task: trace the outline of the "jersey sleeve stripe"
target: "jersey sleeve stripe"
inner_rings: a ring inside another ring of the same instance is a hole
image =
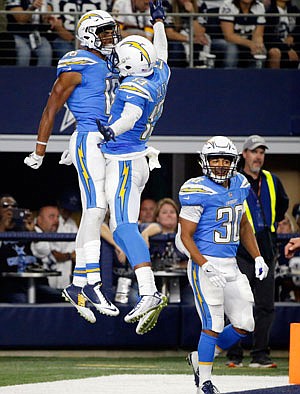
[[[88,64],[93,65],[98,63],[94,60],[88,58],[74,57],[76,58],[68,59],[62,59],[58,62],[58,66],[57,67],[59,68],[67,66],[76,65],[86,65]]]
[[[131,85],[127,84],[128,85],[121,85],[118,89],[124,91],[128,93],[133,93],[141,97],[148,99],[152,98],[151,97],[149,93],[150,92],[145,92],[145,91],[136,86]]]

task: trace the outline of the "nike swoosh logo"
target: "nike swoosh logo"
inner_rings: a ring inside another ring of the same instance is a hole
[[[130,99],[134,97],[134,95],[130,96],[128,95],[127,94],[126,99]]]
[[[188,200],[190,199],[190,196],[186,197],[183,197],[183,199]]]

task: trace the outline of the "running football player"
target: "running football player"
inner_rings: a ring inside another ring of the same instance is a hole
[[[190,353],[189,358],[194,370],[197,388],[197,394],[204,393],[209,394],[220,393],[211,381],[211,374],[216,346],[219,351],[228,348],[254,330],[253,305],[254,300],[247,277],[239,271],[235,256],[240,240],[255,260],[256,277],[261,280],[265,278],[268,272],[268,267],[260,254],[253,231],[244,211],[243,204],[248,194],[250,186],[246,178],[237,172],[238,153],[234,144],[226,137],[218,136],[212,138],[205,143],[200,154],[200,163],[204,176],[191,179],[184,183],[179,192],[179,197],[181,205],[180,220],[180,227],[177,237],[177,247],[185,252],[190,258],[188,265],[188,277],[193,290],[196,307],[202,323],[202,329],[198,345],[198,352]],[[224,312],[231,323],[224,328]]]

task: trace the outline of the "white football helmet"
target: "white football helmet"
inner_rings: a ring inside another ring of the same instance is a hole
[[[110,55],[115,45],[120,41],[121,37],[119,32],[119,28],[117,24],[109,13],[105,11],[99,10],[94,10],[86,13],[82,16],[78,22],[76,32],[76,36],[79,40],[82,46],[99,51],[102,55]],[[106,30],[112,30],[111,43],[106,44],[102,42],[101,38],[98,35]]]
[[[215,182],[218,183],[222,183],[228,179],[236,175],[237,171],[237,164],[239,160],[239,155],[235,146],[229,138],[221,136],[215,136],[207,141],[204,145],[200,154],[200,160],[199,162],[202,168],[203,174],[207,176]],[[225,157],[231,161],[230,167],[210,167],[209,160],[213,157]]]
[[[149,40],[144,37],[136,35],[132,35],[125,38],[116,45],[112,54],[109,60],[111,69],[116,68],[122,77],[131,76],[150,76],[153,72],[153,68],[157,59],[157,53],[153,44]]]

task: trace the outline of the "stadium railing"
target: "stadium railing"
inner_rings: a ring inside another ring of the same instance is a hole
[[[15,65],[16,55],[14,45],[13,32],[6,31],[6,22],[5,20],[9,14],[33,14],[36,16],[50,14],[57,17],[63,14],[68,16],[71,22],[71,26],[75,27],[82,13],[76,12],[65,13],[57,12],[25,11],[8,11],[0,10],[0,21],[2,21],[2,25],[0,27],[0,65]],[[208,30],[213,29],[218,26],[215,21],[218,21],[219,13],[179,13],[170,13],[168,16],[176,17],[177,16],[183,17],[189,20],[189,39],[186,50],[186,54],[188,67],[193,68],[194,66],[194,48],[193,37],[194,32],[193,23],[193,19],[200,17],[207,22],[205,26],[210,28]],[[214,68],[215,62],[215,56],[222,54],[220,53],[211,51],[209,46],[205,46],[200,52],[200,65],[196,67],[205,68]],[[264,59],[254,59],[253,66],[255,68],[261,68],[265,67],[265,60]],[[300,14],[296,13],[290,13],[287,17],[299,18]],[[56,34],[49,30],[45,32],[51,41],[51,35]],[[142,14],[132,13],[134,14],[118,14],[123,16],[130,15],[138,16]],[[74,41],[74,49],[77,49],[79,45],[77,40]],[[58,59],[53,57],[52,65],[55,66]],[[279,16],[281,14],[268,14],[268,17]],[[35,65],[34,57],[31,62],[31,65]],[[245,17],[252,15],[250,14],[244,14]],[[239,65],[243,66],[243,61],[241,61]],[[226,14],[227,16],[232,14]]]

